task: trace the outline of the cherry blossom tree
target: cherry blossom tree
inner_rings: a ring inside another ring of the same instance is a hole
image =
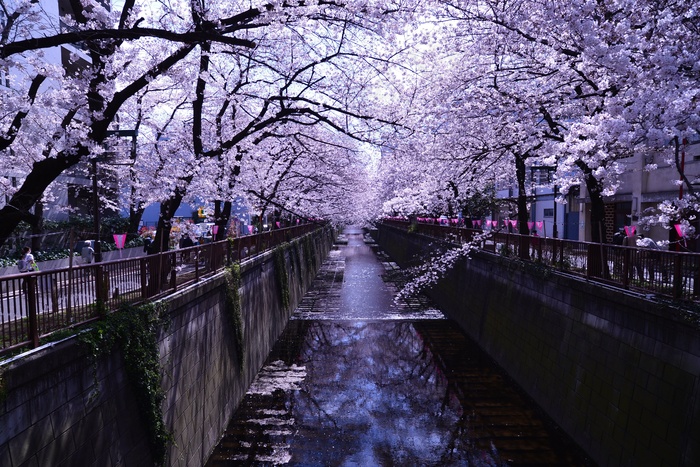
[[[440,70],[430,75],[440,77],[434,86],[443,96],[432,100],[425,134],[435,137],[418,166],[429,167],[431,174],[445,174],[446,153],[468,171],[473,170],[483,178],[488,169],[495,168],[498,175],[522,181],[523,158],[527,163],[558,167],[555,181],[565,195],[573,186],[583,185],[591,202],[590,237],[594,242],[606,241],[604,198],[617,192],[626,159],[634,154],[667,154],[673,161],[674,141],[698,137],[698,47],[696,42],[698,11],[686,2],[605,1],[544,2],[499,0],[471,1],[439,1],[442,8],[433,14],[437,61]],[[666,222],[672,209],[677,217],[696,215],[688,199],[663,205],[657,220]],[[464,188],[478,186],[475,179],[465,180]],[[525,212],[521,201],[518,212]],[[428,147],[424,140],[418,147]]]
[[[11,199],[0,212],[5,221],[0,232],[0,239],[5,239],[20,220],[34,221],[30,211],[56,177],[80,161],[104,153],[104,143],[117,124],[140,129],[138,146],[154,149],[150,158],[141,149],[133,170],[140,175],[133,192],[161,191],[162,213],[159,234],[167,238],[171,216],[204,166],[214,159],[230,168],[225,180],[230,192],[241,163],[256,144],[279,133],[283,124],[320,125],[364,139],[392,119],[369,114],[372,82],[386,72],[391,54],[382,57],[376,44],[391,33],[388,19],[400,13],[404,6],[381,2],[366,2],[357,6],[323,2],[269,3],[253,6],[247,2],[199,1],[156,3],[127,0],[119,11],[109,11],[99,2],[69,1],[70,9],[59,21],[43,10],[40,1],[5,1],[0,51],[2,65],[24,75],[24,85],[10,89],[14,99],[3,99],[3,151],[18,155],[18,147],[31,145],[34,155],[21,154],[27,174],[20,188],[7,192]],[[61,45],[83,44],[88,51],[89,61],[71,57],[78,72],[70,75],[61,65],[48,70],[41,54]],[[158,107],[147,107],[151,124],[142,124],[145,92]],[[40,90],[50,71],[52,88]],[[39,122],[45,127],[39,132],[31,125]]]

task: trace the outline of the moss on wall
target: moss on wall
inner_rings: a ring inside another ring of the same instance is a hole
[[[162,309],[152,304],[137,306],[126,305],[116,312],[106,316],[103,320],[97,322],[93,328],[79,336],[80,341],[87,346],[94,361],[101,357],[109,354],[117,347],[123,355],[127,376],[135,391],[139,411],[144,419],[154,460],[159,465],[165,465],[167,449],[172,437],[163,420],[162,403],[164,399],[164,393],[160,384],[162,378],[157,337],[158,328],[164,325]]]
[[[226,293],[226,312],[234,332],[236,353],[238,358],[238,367],[243,372],[245,365],[245,345],[243,323],[243,319],[241,309],[241,298],[240,294],[241,282],[241,272],[239,264],[233,264],[225,269]]]

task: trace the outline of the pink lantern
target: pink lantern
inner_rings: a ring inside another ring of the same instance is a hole
[[[248,228],[249,234],[252,234],[254,229],[253,225],[248,225]]]
[[[213,225],[212,228],[212,233],[215,237],[217,235],[219,228],[219,226],[217,225]]]
[[[117,249],[123,249],[125,245],[125,242],[127,234],[113,234],[113,236],[116,246]]]
[[[276,223],[276,227],[279,229],[281,224],[280,223],[278,220]]]
[[[116,247],[119,251],[119,255],[121,259],[122,256],[122,251],[125,245],[126,238],[127,234],[113,234],[113,236],[115,243]]]
[[[537,221],[536,224],[538,229],[541,230],[543,227],[543,221]]]
[[[482,223],[483,222],[479,219],[480,220],[475,220],[475,223],[477,227],[481,227]]]
[[[636,226],[625,226],[624,228],[626,236],[630,237],[631,236],[635,235],[636,231]]]
[[[510,224],[512,228],[516,228],[517,224],[517,220],[510,220]]]
[[[674,227],[677,233],[680,238],[684,238],[684,234],[682,230],[682,225],[680,224],[675,224]]]
[[[533,227],[535,224],[534,222],[530,221],[527,222],[528,228],[529,229],[527,230],[532,231]]]

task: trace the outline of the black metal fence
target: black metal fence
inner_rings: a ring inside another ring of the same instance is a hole
[[[0,356],[19,348],[38,346],[41,338],[55,331],[87,323],[115,310],[123,303],[136,303],[174,292],[179,288],[198,281],[205,276],[218,271],[228,264],[272,248],[318,229],[320,224],[303,224],[297,226],[211,243],[136,258],[89,264],[48,271],[17,274],[0,277]]]
[[[645,293],[661,295],[678,300],[694,301],[700,299],[700,254],[665,250],[575,241],[516,234],[498,230],[486,231],[455,226],[419,223],[411,224],[407,221],[393,220],[383,220],[385,224],[412,231],[457,244],[473,241],[478,235],[484,238],[477,244],[480,249],[504,255],[508,255],[528,261],[534,261],[565,272],[584,276],[590,279]]]

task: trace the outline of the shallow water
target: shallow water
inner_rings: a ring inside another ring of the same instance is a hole
[[[387,261],[380,262],[358,229],[349,229],[323,266],[322,271],[285,330],[239,408],[207,465],[383,466],[404,465],[590,465],[578,450],[537,410],[479,348],[425,299],[399,305],[392,301],[397,287],[388,279],[396,266]]]

